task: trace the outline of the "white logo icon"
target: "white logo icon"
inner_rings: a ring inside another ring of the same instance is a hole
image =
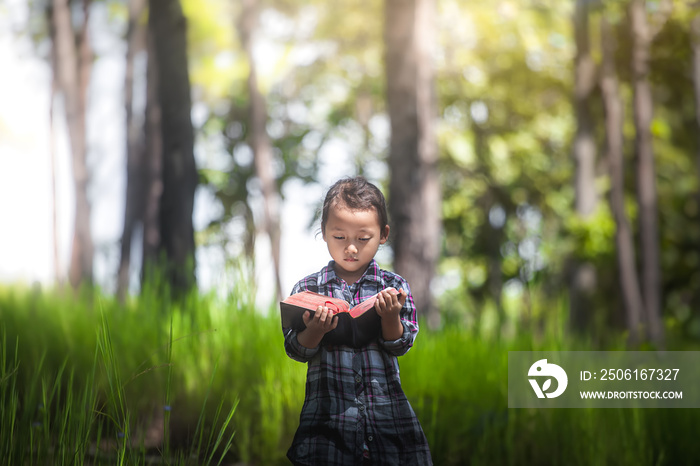
[[[560,366],[551,363],[547,363],[547,359],[541,359],[533,364],[528,371],[528,377],[540,377],[544,376],[549,377],[540,388],[536,379],[530,378],[529,381],[538,398],[555,398],[561,395],[566,389],[568,382],[568,378],[566,373]],[[557,387],[555,391],[550,393],[547,392],[551,385],[552,380],[551,378],[557,379]]]

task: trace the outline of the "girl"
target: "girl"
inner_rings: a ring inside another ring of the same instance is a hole
[[[397,357],[406,353],[414,343],[418,329],[416,312],[408,284],[402,277],[379,268],[374,258],[379,246],[387,241],[389,232],[385,199],[378,188],[361,177],[339,180],[329,190],[323,203],[321,229],[323,238],[333,260],[319,272],[306,277],[296,284],[292,294],[307,290],[343,299],[354,305],[378,293],[375,309],[381,320],[375,340],[360,348],[333,343],[332,334],[339,321],[328,308],[320,306],[312,313],[307,311],[303,317],[306,328],[301,331],[285,328],[285,350],[290,358],[308,363],[305,401],[301,413],[299,426],[287,455],[295,465],[432,465],[427,439],[401,387]]]

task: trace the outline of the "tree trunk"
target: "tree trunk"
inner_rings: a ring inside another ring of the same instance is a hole
[[[167,0],[150,0],[149,27],[153,34],[154,57],[158,70],[158,99],[161,112],[162,160],[162,194],[160,200],[158,221],[160,238],[158,253],[166,258],[166,279],[173,293],[180,295],[190,290],[195,284],[195,247],[192,217],[195,192],[198,178],[194,156],[194,135],[191,119],[191,102],[187,55],[186,21],[179,1]]]
[[[255,171],[261,186],[264,207],[263,229],[269,237],[274,271],[274,275],[277,297],[281,300],[282,294],[280,271],[280,202],[277,184],[275,179],[272,147],[266,129],[267,118],[266,101],[258,86],[257,75],[257,69],[253,53],[255,32],[258,20],[258,7],[257,0],[244,0],[240,27],[242,42],[248,60],[249,70],[247,84],[250,101],[249,106],[249,117],[250,121],[249,140],[254,156]]]
[[[356,154],[355,161],[356,172],[358,176],[368,177],[365,172],[365,167],[368,157],[372,155],[371,145],[372,134],[369,125],[370,120],[373,114],[373,103],[370,89],[364,83],[358,91],[355,103],[355,108],[356,120],[362,128],[363,138],[362,148],[360,152]]]
[[[602,68],[601,85],[605,110],[606,146],[610,174],[610,204],[616,225],[615,239],[616,253],[627,326],[629,333],[629,343],[633,345],[640,341],[640,333],[644,312],[644,308],[636,265],[633,234],[625,209],[624,194],[623,126],[623,110],[614,58],[616,43],[610,24],[603,16],[601,22]]]
[[[144,122],[146,143],[144,166],[144,200],[141,281],[142,285],[154,279],[155,270],[158,266],[158,253],[161,240],[159,220],[160,204],[163,189],[162,172],[163,154],[162,143],[161,116],[162,112],[158,96],[158,65],[155,58],[154,39],[152,31],[148,31],[147,38],[148,61],[147,68],[146,117]]]
[[[574,18],[575,40],[576,42],[574,104],[577,123],[577,130],[573,146],[573,154],[576,164],[575,197],[575,207],[578,214],[585,218],[589,217],[594,211],[597,205],[597,195],[595,189],[595,172],[596,152],[594,132],[594,123],[591,115],[590,102],[596,83],[596,68],[590,49],[589,16],[588,0],[577,0]]]
[[[575,178],[575,209],[577,214],[585,220],[593,214],[597,204],[597,197],[595,187],[595,174],[596,152],[593,122],[590,109],[590,103],[596,80],[596,69],[590,50],[589,15],[588,0],[577,0],[574,16],[575,43],[576,41],[574,104],[577,123],[577,130],[573,144],[573,156],[576,165]],[[574,259],[570,287],[570,325],[575,330],[584,330],[590,325],[593,306],[592,299],[596,284],[596,271],[593,264]]]
[[[692,59],[693,79],[695,103],[696,121],[697,127],[698,147],[695,155],[696,163],[696,176],[700,177],[700,14],[697,14],[692,20],[690,29],[691,33]],[[700,188],[697,189],[696,198],[698,205],[700,205]],[[697,304],[694,307],[696,309],[700,308]]]
[[[69,275],[71,285],[75,288],[79,287],[82,283],[91,284],[93,279],[93,244],[90,230],[91,210],[87,192],[89,177],[87,166],[86,127],[86,97],[92,62],[92,54],[89,43],[88,34],[89,10],[90,0],[83,0],[83,19],[80,33],[76,36],[73,29],[69,0],[53,0],[53,22],[56,71],[61,92],[63,96],[72,156],[72,167],[75,195],[75,207],[74,228]]]
[[[661,347],[664,340],[664,332],[661,316],[661,277],[658,214],[654,156],[652,142],[651,126],[653,115],[653,103],[649,78],[649,57],[652,34],[649,27],[644,0],[632,0],[630,4],[630,14],[633,49],[631,66],[632,70],[634,121],[636,133],[635,147],[637,162],[637,189],[639,212],[642,266],[642,288],[646,314],[645,318],[651,341]]]
[[[57,149],[55,122],[55,100],[60,91],[57,68],[56,47],[52,47],[50,60],[52,73],[49,112],[50,154],[51,192],[51,200],[52,249],[54,276],[54,282],[62,289],[63,273],[60,261],[58,224],[58,208],[56,184],[56,155]],[[55,44],[56,37],[54,24],[52,20],[53,8],[49,8],[49,25],[51,41]]]
[[[126,146],[127,162],[127,173],[126,196],[123,232],[121,239],[120,261],[117,277],[117,296],[122,303],[128,290],[132,239],[137,225],[143,225],[144,210],[145,176],[145,152],[143,126],[139,125],[134,116],[133,94],[134,86],[134,62],[136,54],[145,50],[145,28],[140,20],[145,8],[145,0],[129,0],[129,20],[127,34],[126,68],[125,72],[124,99],[126,118],[127,142]]]
[[[52,202],[51,207],[52,245],[54,279],[57,285],[62,288],[63,273],[60,261],[58,222],[58,215],[57,211],[58,209],[56,183],[56,136],[54,120],[54,103],[58,90],[55,78],[52,78],[52,84],[50,97],[49,120],[50,144],[50,155],[51,193]]]
[[[439,239],[441,228],[441,199],[437,163],[438,157],[434,126],[435,115],[433,64],[434,26],[434,0],[385,0],[385,30],[387,97],[388,111],[391,122],[391,137],[389,157],[390,182],[389,195],[389,208],[392,219],[394,236],[393,243],[395,270],[410,282],[417,307],[426,313],[430,327],[438,327],[441,317],[431,297],[431,283],[434,278],[439,251]]]

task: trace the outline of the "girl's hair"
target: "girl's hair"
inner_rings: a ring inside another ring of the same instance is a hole
[[[322,207],[321,224],[321,232],[325,235],[325,228],[328,220],[330,208],[338,206],[347,208],[353,210],[375,210],[378,216],[381,234],[384,235],[385,228],[388,224],[388,216],[385,198],[381,191],[373,184],[369,182],[363,177],[358,176],[353,178],[345,178],[338,181],[330,187],[327,193]]]

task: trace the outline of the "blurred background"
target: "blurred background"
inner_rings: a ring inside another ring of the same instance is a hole
[[[319,232],[318,212],[326,189],[340,177],[362,175],[382,188],[389,203],[392,238],[378,253],[379,264],[404,276],[410,282],[423,326],[415,348],[402,361],[402,380],[429,438],[437,464],[615,464],[620,445],[629,445],[619,461],[625,464],[680,464],[700,457],[690,434],[693,410],[508,411],[506,398],[507,350],[698,349],[700,329],[700,4],[689,0],[500,0],[489,2],[442,0],[299,1],[287,0],[0,0],[0,326],[3,338],[0,384],[6,384],[4,427],[19,434],[0,444],[0,452],[25,460],[57,457],[56,439],[84,436],[83,450],[64,453],[99,463],[116,457],[141,463],[156,452],[168,461],[211,460],[282,465],[303,398],[304,367],[284,357],[276,306],[298,280],[330,260]],[[74,418],[66,411],[46,409],[49,400],[64,400],[73,382],[68,373],[92,376],[81,400],[96,407]],[[562,446],[553,452],[536,447],[555,438]],[[211,392],[223,403],[209,415]],[[56,432],[57,418],[72,427]]]

